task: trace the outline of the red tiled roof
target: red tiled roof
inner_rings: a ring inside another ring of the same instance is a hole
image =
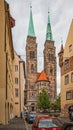
[[[44,80],[49,81],[49,80],[45,72],[44,73],[44,69],[40,74],[39,72],[37,77],[38,81],[40,81]]]

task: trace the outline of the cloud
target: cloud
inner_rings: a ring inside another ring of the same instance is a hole
[[[6,0],[10,5],[10,9],[11,15],[15,18],[16,22],[16,24],[14,28],[12,30],[13,37],[13,41],[14,47],[18,54],[23,55],[24,59],[25,59],[25,54],[26,54],[25,50],[26,44],[26,40],[28,32],[29,18],[30,10],[29,5],[30,7],[30,3],[32,3],[32,9],[33,15],[34,27],[36,36],[36,40],[38,47],[38,71],[41,71],[43,68],[43,53],[44,45],[46,34],[46,30],[48,14],[48,9],[50,12],[50,18],[52,30],[53,36],[54,42],[55,40],[56,51],[57,61],[58,59],[58,53],[60,49],[61,44],[61,40],[63,40],[63,44],[65,45],[66,40],[68,33],[72,18],[73,18],[73,0],[44,0],[24,0]],[[57,91],[60,91],[60,76],[58,76],[60,72],[58,62],[57,63]]]

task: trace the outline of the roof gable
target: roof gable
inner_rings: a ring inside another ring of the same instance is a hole
[[[44,69],[40,74],[38,78],[38,81],[43,81],[41,80],[49,81],[48,77],[44,71]]]

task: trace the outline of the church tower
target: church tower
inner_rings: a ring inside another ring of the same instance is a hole
[[[50,82],[50,96],[51,102],[55,102],[54,101],[56,97],[56,54],[55,53],[56,49],[55,51],[56,47],[55,49],[52,33],[51,26],[49,12],[48,14],[48,20],[46,34],[46,40],[44,46],[44,70],[48,77]]]
[[[35,86],[34,88],[35,84],[35,83],[37,79],[37,47],[35,34],[34,29],[33,19],[32,14],[32,7],[30,7],[30,18],[29,23],[28,34],[26,44],[26,72],[27,70],[26,75],[26,80],[27,94],[27,102],[28,108],[29,110],[33,110],[34,112],[35,107],[34,102],[35,104],[35,91],[34,93],[35,89]]]

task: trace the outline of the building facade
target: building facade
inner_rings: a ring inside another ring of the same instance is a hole
[[[24,111],[24,96],[25,82],[25,65],[24,61],[20,58],[20,55],[19,57],[15,51],[14,54],[14,59],[13,70],[14,84],[14,116],[16,117],[20,117],[20,113]]]
[[[73,19],[71,23],[71,24],[67,38],[64,49],[62,44],[61,47],[61,49],[58,55],[59,55],[59,63],[61,74],[61,112],[62,116],[69,116],[68,110],[71,105],[73,105]]]
[[[41,89],[45,86],[40,84],[46,84],[45,82],[49,82],[47,84],[50,84],[46,86],[50,86],[50,89],[48,89],[49,96],[52,103],[53,103],[55,98],[56,98],[56,58],[54,42],[52,37],[52,33],[50,21],[50,17],[48,13],[48,21],[47,25],[46,36],[44,51],[44,65],[43,72],[45,75],[45,77],[48,77],[47,81],[43,78],[42,80],[38,80],[37,63],[37,46],[35,33],[34,28],[32,13],[32,7],[30,7],[30,18],[29,23],[28,34],[26,42],[26,81],[27,97],[27,103],[26,105],[28,109],[32,111],[33,109],[33,111],[37,110],[37,98],[39,91],[40,93],[40,89],[43,90]],[[40,85],[38,89],[38,84]],[[41,71],[40,74],[42,73]],[[41,83],[38,83],[39,82]],[[46,88],[47,90],[47,87]]]
[[[0,124],[7,124],[9,122],[11,113],[13,113],[14,97],[13,86],[14,88],[13,83],[13,64],[14,56],[13,43],[12,38],[11,27],[11,23],[14,28],[14,22],[15,22],[13,18],[11,17],[10,19],[9,5],[5,2],[3,1],[5,0],[0,0],[0,60],[1,58],[0,67]]]

